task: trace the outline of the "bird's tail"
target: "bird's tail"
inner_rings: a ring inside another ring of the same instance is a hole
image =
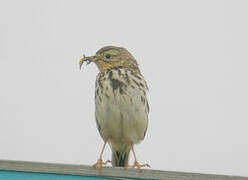
[[[113,167],[127,167],[128,165],[129,156],[130,152],[130,147],[127,147],[127,148],[120,150],[114,150],[114,148],[112,148],[112,163]]]

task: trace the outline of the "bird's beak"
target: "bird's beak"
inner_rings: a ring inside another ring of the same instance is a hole
[[[86,62],[86,64],[90,64],[92,62],[96,62],[97,60],[97,56],[92,56],[86,57],[84,54],[82,59],[80,59],[79,65],[81,70],[81,68],[84,62]]]

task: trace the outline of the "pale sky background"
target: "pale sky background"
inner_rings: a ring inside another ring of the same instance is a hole
[[[150,88],[149,101],[151,107],[148,132],[144,141],[135,147],[139,162],[144,163],[149,163],[153,169],[248,176],[248,40],[248,1],[226,0],[186,1],[182,0],[160,1],[141,1],[127,0],[123,1],[109,0],[104,1],[88,0],[1,0],[0,5],[0,159],[22,160],[92,165],[98,159],[103,142],[97,130],[94,117],[94,88],[95,78],[98,72],[97,67],[93,64],[86,66],[80,72],[78,63],[83,54],[92,55],[100,48],[106,45],[113,45],[126,47],[137,59]],[[104,159],[111,159],[109,146],[104,153]]]

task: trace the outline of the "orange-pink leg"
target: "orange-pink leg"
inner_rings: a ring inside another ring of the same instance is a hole
[[[100,156],[98,160],[93,166],[95,168],[101,169],[103,165],[107,165],[105,164],[110,163],[112,162],[109,160],[108,160],[104,162],[102,160],[102,156],[107,142],[104,142],[104,145],[101,152]]]
[[[131,149],[132,150],[134,157],[134,164],[131,166],[127,166],[130,168],[136,168],[137,167],[140,171],[142,167],[149,167],[150,169],[150,165],[148,164],[140,164],[138,163],[136,155],[132,144]]]

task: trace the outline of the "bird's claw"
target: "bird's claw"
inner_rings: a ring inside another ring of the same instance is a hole
[[[102,159],[99,159],[94,165],[93,163],[93,167],[97,169],[101,169],[103,165],[107,165],[108,163],[112,163],[110,162],[112,161],[108,160],[104,162],[103,163]]]
[[[150,168],[152,167],[148,164],[139,164],[136,160],[133,165],[129,166],[131,165],[128,165],[127,168],[136,168],[136,166],[139,170],[140,172],[142,167],[146,167]]]

